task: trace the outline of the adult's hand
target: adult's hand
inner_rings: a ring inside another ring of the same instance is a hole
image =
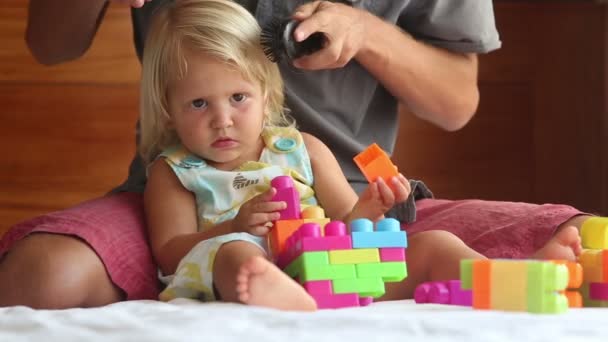
[[[294,33],[294,39],[299,42],[304,40],[317,31],[324,33],[327,39],[324,48],[310,55],[302,57],[294,61],[294,66],[304,69],[314,70],[340,68],[347,64],[360,50],[366,38],[366,28],[371,14],[366,12],[343,4],[324,1],[316,1],[302,5],[297,8],[292,17],[300,22]]]
[[[111,0],[112,2],[119,3],[124,5],[128,5],[134,8],[140,8],[147,2],[153,1],[151,0]]]

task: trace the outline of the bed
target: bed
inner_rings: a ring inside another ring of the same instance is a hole
[[[538,315],[523,313],[472,310],[471,308],[433,304],[416,304],[411,300],[375,303],[367,307],[332,310],[323,310],[313,313],[285,312],[262,308],[223,303],[204,304],[192,300],[178,299],[168,303],[149,301],[137,301],[123,302],[99,308],[62,310],[58,311],[34,310],[24,307],[0,308],[0,341],[197,341],[278,341],[283,342],[312,341],[316,342],[393,341],[581,341],[607,341],[608,308],[572,309],[566,313],[558,315]]]

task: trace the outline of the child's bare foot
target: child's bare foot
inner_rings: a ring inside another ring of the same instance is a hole
[[[569,226],[561,229],[539,250],[531,258],[540,259],[557,259],[562,260],[575,261],[577,257],[582,251],[581,239],[577,228],[573,226]]]
[[[312,311],[317,309],[316,303],[312,297],[302,287],[273,264],[264,258],[259,256],[251,258],[242,265],[237,276],[237,294],[240,301],[246,304],[270,307],[283,310]]]

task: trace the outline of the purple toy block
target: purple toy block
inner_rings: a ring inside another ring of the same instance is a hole
[[[450,304],[454,305],[467,306],[472,306],[472,290],[463,290],[461,286],[461,280],[451,280],[446,282],[450,292]]]
[[[301,212],[300,211],[300,199],[299,194],[296,189],[293,180],[290,176],[279,176],[272,179],[271,184],[277,191],[271,201],[282,201],[286,202],[287,206],[285,209],[279,212],[280,216],[280,220],[296,219],[300,219]]]
[[[414,297],[416,303],[425,303],[448,304],[450,297],[449,291],[447,287],[444,283],[440,282],[428,282],[419,285],[415,290]]]
[[[360,297],[359,300],[359,305],[362,306],[367,306],[373,303],[373,297]]]
[[[331,280],[320,280],[318,281],[310,281],[306,282],[303,286],[306,290],[311,296],[318,296],[333,295],[333,289]]]
[[[472,291],[468,290],[462,290],[460,280],[451,280],[449,281],[427,282],[419,285],[415,290],[414,297],[416,303],[428,303],[445,304],[467,306],[472,306]]]
[[[383,262],[400,261],[406,261],[406,253],[404,248],[380,248],[379,251],[380,256],[380,260]]]
[[[604,301],[608,300],[608,283],[599,283],[595,282],[589,284],[589,298],[593,300],[599,300]]]
[[[334,309],[348,307],[358,307],[360,304],[359,299],[359,295],[355,293],[350,293],[348,294],[325,295],[317,296],[312,296],[315,300],[319,309]]]

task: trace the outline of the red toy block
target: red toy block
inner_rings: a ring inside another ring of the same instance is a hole
[[[406,253],[404,248],[379,248],[380,258],[381,262],[402,261],[406,261]]]
[[[299,194],[295,187],[293,180],[290,176],[279,176],[272,179],[271,184],[277,191],[271,201],[282,201],[286,202],[287,206],[284,210],[280,211],[280,220],[296,219],[300,219],[300,199]]]

